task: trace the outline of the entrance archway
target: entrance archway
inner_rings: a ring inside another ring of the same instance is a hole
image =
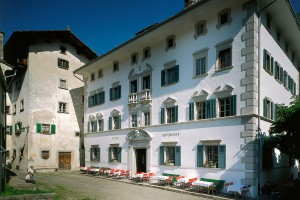
[[[130,174],[133,174],[137,172],[145,172],[150,171],[151,161],[151,147],[150,143],[152,139],[152,138],[148,132],[142,129],[137,129],[130,132],[129,132],[126,138],[126,141],[127,139],[129,144],[128,149],[128,169],[130,169],[132,173]]]

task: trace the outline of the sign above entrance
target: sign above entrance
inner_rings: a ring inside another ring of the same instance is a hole
[[[175,137],[179,136],[179,133],[162,133],[162,137]]]

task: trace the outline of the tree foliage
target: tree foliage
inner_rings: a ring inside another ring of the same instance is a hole
[[[282,105],[278,107],[277,114],[277,120],[271,125],[270,130],[270,135],[267,140],[267,144],[278,149],[283,153],[288,155],[292,158],[296,159],[300,159],[300,99],[295,97],[289,106]]]

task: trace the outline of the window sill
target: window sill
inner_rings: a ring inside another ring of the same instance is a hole
[[[273,76],[273,75],[268,69],[264,69],[269,75]]]
[[[193,79],[195,79],[205,77],[209,74],[207,73],[205,73],[200,75],[194,76],[193,75]]]
[[[216,69],[215,72],[216,73],[224,71],[230,70],[234,67],[233,66],[229,66],[229,67],[222,68],[220,69]]]
[[[68,90],[68,88],[62,87],[58,87],[59,89]]]
[[[59,113],[65,114],[69,114],[69,112],[68,112],[56,111]]]
[[[168,83],[167,85],[167,83],[161,87],[168,87],[176,84],[177,83],[179,82],[174,82],[172,83]]]

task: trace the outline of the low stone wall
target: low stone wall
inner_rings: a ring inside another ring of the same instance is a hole
[[[37,194],[21,195],[17,195],[2,197],[0,197],[0,200],[52,200],[54,199],[56,194],[54,193],[46,193],[44,194]]]

